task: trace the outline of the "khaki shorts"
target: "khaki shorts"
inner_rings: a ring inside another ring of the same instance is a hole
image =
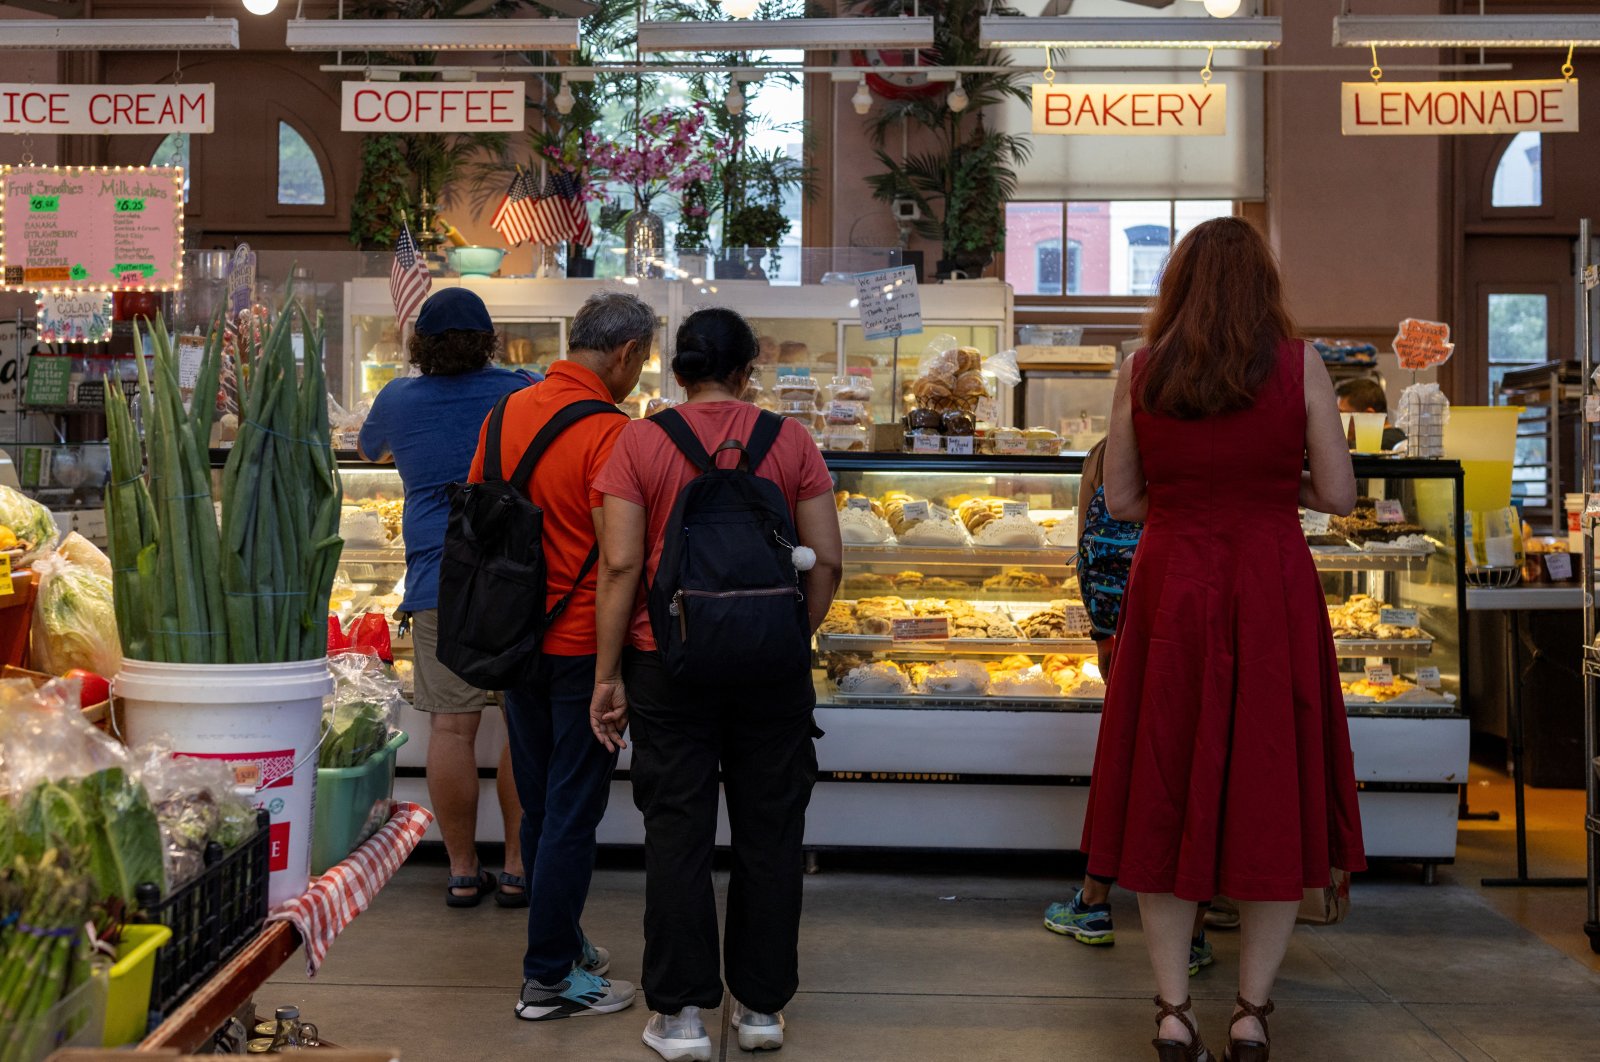
[[[420,711],[438,714],[457,714],[483,711],[490,706],[488,694],[466,683],[437,659],[438,610],[423,610],[412,614],[412,631],[414,654],[414,706]]]

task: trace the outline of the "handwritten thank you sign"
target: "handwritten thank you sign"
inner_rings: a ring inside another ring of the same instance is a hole
[[[1401,367],[1409,371],[1419,371],[1437,366],[1447,361],[1453,352],[1454,345],[1450,340],[1450,326],[1445,323],[1414,319],[1406,319],[1400,322],[1399,330],[1391,345],[1399,359]]]
[[[90,290],[165,291],[180,285],[183,229],[182,169],[176,168],[61,168],[0,166],[0,290]]]
[[[855,274],[858,308],[865,339],[872,340],[897,337],[922,332],[922,324],[919,292],[914,267],[906,266]]]

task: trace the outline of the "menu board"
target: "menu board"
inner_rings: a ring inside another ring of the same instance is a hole
[[[49,167],[0,167],[0,290],[62,291],[67,290],[168,291],[180,287],[183,233],[182,169],[175,167],[136,168]]]

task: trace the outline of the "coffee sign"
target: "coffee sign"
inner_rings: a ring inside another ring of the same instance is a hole
[[[1226,85],[1120,84],[1034,84],[1032,106],[1033,134],[1164,136],[1218,136],[1226,134]]]
[[[1500,134],[1526,131],[1571,132],[1579,131],[1579,95],[1578,80],[1542,80],[1484,82],[1344,83],[1342,87],[1342,133],[1353,136]]]
[[[525,87],[522,82],[470,82],[382,83],[362,81],[343,82],[341,129],[347,132],[388,132],[392,131],[461,132],[523,131],[524,127]]]

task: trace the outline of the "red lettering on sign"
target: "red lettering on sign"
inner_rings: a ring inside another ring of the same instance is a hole
[[[376,112],[364,115],[362,109],[363,97],[369,97],[375,100],[381,96],[378,92],[368,89],[361,89],[356,92],[353,101],[353,110],[356,121],[367,123],[375,121],[380,115]]]
[[[1511,121],[1512,117],[1503,93],[1495,92],[1492,104],[1489,109],[1488,121],[1493,122],[1497,120]]]
[[[269,827],[269,871],[274,872],[287,870],[289,861],[289,847],[291,836],[291,825],[288,821],[272,823]]]
[[[1184,124],[1182,120],[1183,99],[1181,95],[1174,93],[1163,93],[1158,98],[1158,124],[1163,124],[1169,113],[1173,120],[1173,124],[1180,126]],[[1171,108],[1167,108],[1170,100]]]
[[[1541,106],[1540,121],[1548,123],[1563,121],[1560,111],[1559,102],[1561,94],[1561,90],[1553,88],[1546,88],[1541,91]],[[1552,94],[1556,98],[1552,103]]]
[[[1432,109],[1432,99],[1431,94],[1426,94],[1419,98],[1414,98],[1407,94],[1404,100],[1403,121],[1408,123],[1412,115],[1422,118],[1429,117]]]
[[[510,120],[508,112],[508,102],[513,90],[501,88],[491,91],[490,108],[490,122],[502,122]]]

